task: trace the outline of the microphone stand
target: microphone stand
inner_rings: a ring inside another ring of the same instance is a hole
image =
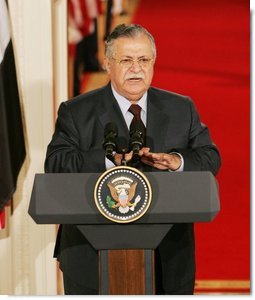
[[[125,154],[127,153],[127,149],[123,148],[121,150],[122,157],[121,160],[121,165],[123,166],[127,166],[127,160],[125,158]]]

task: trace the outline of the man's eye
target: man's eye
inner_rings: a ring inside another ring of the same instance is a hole
[[[144,63],[148,63],[150,60],[146,58],[141,58],[143,59],[139,59],[139,62]]]
[[[129,59],[123,59],[119,62],[123,64],[128,64],[133,62],[133,60]]]

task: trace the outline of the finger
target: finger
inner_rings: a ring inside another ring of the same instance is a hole
[[[158,169],[161,170],[165,170],[169,169],[165,166],[161,164],[154,163],[153,166],[153,167]]]
[[[142,156],[141,160],[143,163],[148,165],[152,166],[155,164],[150,160],[147,159],[143,157]]]
[[[142,156],[149,152],[150,148],[144,147],[141,149],[140,148],[139,155]]]
[[[143,157],[141,160],[143,163],[158,169],[161,170],[165,170],[169,168],[165,165],[161,163],[155,163],[154,161],[150,160],[147,159]]]
[[[141,150],[146,153],[147,153],[151,150],[150,149],[149,147],[142,147],[142,149]]]
[[[130,152],[125,154],[125,160],[127,160],[127,161],[132,159],[133,153],[133,151]]]
[[[153,157],[153,153],[151,152],[144,152],[143,155],[144,156],[152,159]]]
[[[162,153],[151,153],[151,157],[152,157],[154,161],[162,161],[164,158],[164,154]]]

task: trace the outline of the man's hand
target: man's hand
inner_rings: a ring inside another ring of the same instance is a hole
[[[145,147],[140,150],[139,154],[141,157],[141,161],[146,164],[154,167],[160,170],[170,170],[174,171],[180,168],[181,164],[181,159],[179,155],[172,153],[173,154],[161,153],[153,153],[149,151],[150,149]]]
[[[122,159],[123,155],[118,153],[116,153],[114,157],[115,163],[118,167],[119,165],[120,167]],[[127,162],[132,159],[133,151],[130,152],[125,154],[125,159]]]

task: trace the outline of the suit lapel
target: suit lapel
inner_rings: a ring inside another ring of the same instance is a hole
[[[159,106],[157,102],[159,100],[157,96],[153,94],[152,96],[150,92],[148,92],[148,97],[147,102],[148,100],[147,109],[148,109],[147,114],[147,122],[146,135],[147,133],[146,142],[146,147],[150,147],[151,151],[156,152],[162,152],[163,147],[165,138],[166,138],[166,133],[168,128],[169,120],[168,116],[164,114],[164,112],[159,109]]]
[[[106,125],[106,124],[110,122],[112,122],[116,124],[118,129],[118,137],[120,147],[127,147],[127,145],[129,137],[129,131],[124,118],[117,102],[112,93],[110,85],[108,85],[107,88],[104,98],[105,98],[104,103],[105,103],[104,107],[104,111],[99,117],[99,119],[104,129]]]

